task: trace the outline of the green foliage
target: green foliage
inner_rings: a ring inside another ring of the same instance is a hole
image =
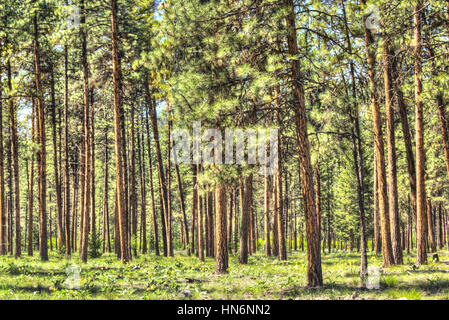
[[[136,252],[138,249],[138,239],[136,235],[132,235],[130,241],[131,239],[131,252]]]
[[[97,258],[101,256],[102,254],[102,241],[99,234],[97,233],[94,234],[96,235],[92,234],[89,236],[88,247],[88,254],[89,258]]]
[[[447,292],[440,289],[449,283],[449,276],[442,261],[431,266],[422,266],[418,272],[411,271],[409,266],[395,266],[392,274],[384,274],[381,278],[381,286],[379,290],[362,290],[358,270],[358,254],[341,251],[323,255],[323,271],[326,276],[325,287],[318,289],[309,289],[305,286],[307,266],[305,262],[306,252],[292,252],[287,263],[281,262],[275,257],[266,257],[260,252],[250,256],[248,265],[239,265],[235,256],[230,259],[229,275],[218,277],[214,276],[214,259],[208,258],[202,263],[196,257],[178,254],[173,258],[156,257],[154,254],[138,256],[128,265],[121,265],[111,253],[98,258],[92,258],[84,265],[75,254],[70,260],[61,260],[56,251],[51,251],[49,262],[41,262],[37,254],[33,257],[24,256],[20,261],[5,255],[0,262],[0,299],[135,299],[139,300],[156,299],[237,299],[244,297],[248,299],[335,299],[339,300],[354,299],[360,300],[371,299],[398,299],[405,298],[409,300],[428,299],[447,299]],[[73,264],[78,265],[81,269],[79,289],[69,290],[65,284],[67,277],[67,267]],[[370,265],[381,266],[381,261],[379,257],[369,254]],[[443,251],[440,257],[445,260],[449,257],[448,252]],[[186,291],[190,292],[191,297],[184,296]]]
[[[391,275],[385,275],[381,277],[380,282],[381,286],[383,286],[387,288],[392,288],[397,286],[398,282],[397,278]]]

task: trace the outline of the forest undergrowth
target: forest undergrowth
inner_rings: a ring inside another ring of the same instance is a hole
[[[359,276],[359,257],[357,252],[340,251],[322,254],[324,285],[321,289],[308,288],[306,276],[307,269],[306,252],[292,251],[288,261],[280,261],[275,257],[265,257],[261,251],[249,257],[248,265],[238,265],[238,255],[230,255],[229,273],[225,275],[215,275],[214,270],[215,263],[213,258],[206,258],[204,263],[194,256],[188,256],[181,250],[172,258],[148,255],[140,255],[127,265],[122,265],[113,254],[106,254],[98,258],[91,259],[84,265],[77,256],[67,260],[56,252],[51,252],[49,261],[41,262],[37,253],[32,257],[24,256],[19,261],[11,257],[4,257],[0,263],[0,299],[45,299],[118,299],[122,300],[189,299],[203,300],[212,299],[322,299],[349,300],[396,299],[408,300],[449,299],[449,251],[438,251],[440,261],[418,267],[414,265],[415,257],[414,252],[404,255],[404,264],[383,269],[381,257],[368,253],[368,265],[379,271],[379,285],[379,289],[364,289]],[[68,289],[67,279],[74,276],[73,271],[75,266],[80,268],[79,281],[73,289]],[[427,260],[432,261],[430,253]]]

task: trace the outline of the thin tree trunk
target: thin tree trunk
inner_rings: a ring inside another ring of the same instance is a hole
[[[153,179],[153,171],[151,147],[151,143],[149,125],[149,120],[148,122],[149,114],[148,110],[145,117],[145,123],[147,136],[148,158],[149,175],[150,189],[151,203],[153,232],[155,247],[155,252],[156,256],[159,256],[159,243],[158,230],[155,206]]]
[[[272,238],[272,255],[274,256],[278,256],[279,254],[279,246],[278,227],[278,216],[277,218],[278,212],[277,205],[278,201],[277,200],[276,185],[277,181],[276,177],[273,176],[272,186],[270,190],[272,198],[273,205],[273,209]]]
[[[419,265],[427,263],[426,244],[426,206],[425,183],[425,162],[424,139],[424,134],[423,129],[424,125],[423,114],[423,104],[421,100],[422,86],[421,76],[422,72],[421,53],[421,19],[420,17],[422,8],[421,1],[418,0],[414,6],[414,38],[415,42],[414,53],[415,94],[415,110],[416,132],[416,163],[417,189],[416,193],[417,199],[417,259],[416,263]]]
[[[285,220],[284,205],[283,201],[282,178],[282,159],[281,155],[282,153],[281,134],[279,134],[277,142],[278,146],[277,158],[278,166],[277,171],[274,177],[275,181],[274,185],[274,189],[276,202],[274,203],[275,207],[277,222],[278,250],[277,250],[279,260],[287,260],[286,248],[285,241],[285,231],[284,226]],[[275,99],[275,104],[278,108],[280,107],[279,88],[278,86],[274,91]],[[279,125],[280,123],[280,115],[279,110],[276,110],[276,120]]]
[[[446,221],[445,225],[446,223],[446,230],[445,234],[446,238],[446,249],[449,250],[449,213],[446,209],[445,211]]]
[[[21,239],[20,216],[20,187],[19,182],[18,143],[17,120],[17,109],[11,96],[9,99],[9,107],[10,141],[10,149],[12,161],[12,173],[14,185],[14,202],[13,204],[15,216],[15,246],[14,254],[15,260],[21,256]],[[9,91],[11,95],[12,89],[12,73],[10,60],[8,60],[7,65],[7,72],[8,76],[7,78]]]
[[[368,65],[368,69],[371,101],[373,117],[373,121],[375,141],[376,162],[378,179],[378,192],[380,219],[382,243],[382,248],[383,266],[387,267],[395,263],[391,244],[390,221],[388,211],[388,204],[387,187],[385,163],[384,146],[379,102],[375,87],[376,83],[375,68],[375,64],[374,41],[372,33],[366,26],[366,19],[364,16],[362,23],[364,26],[364,34],[366,57]],[[361,4],[366,6],[366,1],[362,0]]]
[[[69,148],[68,109],[69,100],[68,99],[68,48],[66,44],[64,46],[64,187],[64,195],[65,229],[64,227],[65,233],[66,244],[65,242],[66,250],[66,255],[68,258],[71,254],[70,229],[70,178],[69,174],[70,170],[69,163]]]
[[[270,191],[269,193],[270,187],[270,176],[267,174],[264,178],[264,216],[265,218],[264,223],[265,221],[264,228],[264,238],[265,256],[271,256],[270,234],[270,208],[269,201]]]
[[[28,196],[28,255],[33,257],[33,221],[34,199],[34,154],[32,154],[31,157],[29,173]],[[34,144],[35,138],[35,101],[33,97],[32,104],[32,116],[31,120],[32,124],[30,142]],[[1,139],[1,133],[0,136]],[[0,152],[1,155],[1,149]],[[0,121],[1,123],[1,118]]]
[[[415,161],[412,146],[412,141],[410,132],[410,128],[407,115],[407,106],[404,99],[400,84],[397,79],[394,84],[394,88],[399,112],[402,129],[407,161],[407,166],[409,177],[410,190],[414,221],[416,222],[416,174]],[[399,77],[398,73],[397,58],[394,56],[392,66],[392,78],[398,79]]]
[[[358,205],[359,209],[360,229],[361,255],[360,275],[363,279],[367,274],[366,236],[364,193],[363,158],[362,139],[360,129],[359,108],[355,103],[347,109],[352,123],[351,135],[353,154],[354,167],[357,183]],[[341,4],[345,23],[345,32],[348,52],[352,52],[352,46],[346,13],[345,5],[343,0],[341,0]],[[353,58],[350,61],[351,89],[353,101],[357,101],[355,70]]]
[[[162,231],[163,247],[164,255],[167,256],[168,254],[168,246],[167,239],[168,241],[166,220],[168,207],[167,190],[163,165],[162,156],[162,152],[160,147],[158,126],[156,112],[156,106],[151,96],[149,87],[148,80],[145,80],[145,96],[147,100],[147,105],[149,109],[150,119],[152,124],[154,144],[155,144],[157,165],[159,181],[159,185],[160,193],[162,200],[161,221]]]
[[[13,174],[12,165],[11,142],[11,135],[9,132],[8,137],[7,151],[7,156],[8,188],[7,203],[8,225],[8,237],[7,235],[8,241],[8,251],[12,256],[14,247],[13,242],[14,227],[13,226],[13,202],[14,204],[13,195],[14,195],[13,188]]]
[[[318,235],[320,239],[320,244],[321,242],[321,188],[320,169],[318,160],[315,164],[315,194],[316,210],[318,229]]]
[[[248,195],[248,212],[249,221],[248,229],[249,227],[248,233],[249,231],[248,238],[248,243],[249,253],[252,254],[255,252],[255,215],[254,203],[253,194],[253,175],[251,174],[249,178],[249,184],[247,189]]]
[[[428,249],[432,250],[430,251],[432,252],[436,252],[436,246],[435,239],[433,218],[432,211],[433,208],[430,200],[426,198],[426,203],[427,223],[428,237],[429,241],[429,245]]]
[[[210,255],[211,257],[215,257],[215,226],[214,221],[213,200],[213,192],[209,191],[207,195],[207,202],[208,210],[207,208],[208,220],[209,238],[210,250]],[[234,205],[233,207],[234,215],[236,215],[235,198],[234,196],[234,202],[233,200]],[[227,241],[231,242],[230,237]],[[237,228],[235,227],[235,222],[234,224],[234,228]],[[231,234],[232,232],[232,227],[231,229]],[[230,245],[230,243],[227,244]]]
[[[58,226],[58,234],[59,242],[66,244],[65,235],[63,231],[62,203],[62,198],[59,171],[58,150],[57,146],[56,111],[55,83],[54,78],[54,67],[55,66],[51,65],[50,77],[51,97],[51,108],[52,130],[53,152],[54,180],[56,197],[56,210]]]
[[[250,178],[245,178],[244,183],[242,178],[240,177],[240,187],[241,209],[241,219],[240,238],[239,264],[247,264],[248,260],[248,250],[249,252],[248,244],[249,222],[248,211],[249,213],[248,206],[248,179]],[[219,230],[217,227],[217,233]]]
[[[138,224],[137,217],[137,194],[136,171],[136,164],[135,130],[135,107],[131,105],[131,111],[130,113],[131,117],[130,122],[131,120],[130,149],[130,159],[131,163],[130,168],[131,192],[130,190],[131,212],[131,228],[132,244],[133,256],[137,256],[137,228]]]
[[[374,185],[373,189],[374,197],[374,231],[373,229],[374,235],[374,250],[376,255],[380,254],[381,252],[381,248],[382,244],[381,241],[382,239],[380,234],[379,213],[379,199],[378,194],[379,192],[378,183],[377,164],[376,155],[374,152],[374,172],[373,177]]]
[[[122,147],[124,137],[122,136],[123,112],[121,102],[121,94],[120,90],[121,86],[121,67],[119,59],[118,41],[118,29],[117,14],[118,10],[117,5],[117,0],[111,0],[111,13],[112,35],[112,56],[113,72],[114,94],[114,116],[115,138],[116,170],[117,205],[118,216],[119,220],[120,244],[120,254],[122,263],[128,263],[130,258],[128,239],[128,229],[126,215],[125,200],[125,186],[122,161],[123,157],[123,152]]]
[[[188,248],[189,242],[189,237],[187,220],[185,204],[184,193],[183,187],[182,180],[180,175],[179,166],[177,162],[177,156],[175,151],[173,154],[175,162],[175,171],[177,180],[178,188],[178,192],[179,198],[180,208],[182,215],[182,222],[183,238],[184,246]]]
[[[234,200],[233,202],[234,204],[234,248],[234,252],[238,253],[237,252],[238,250],[239,230],[239,225],[238,220],[239,222],[238,212],[237,208],[238,202],[237,188],[234,188],[233,186],[232,196]],[[211,195],[211,200],[212,198],[212,193]]]
[[[103,212],[103,253],[105,252],[106,246],[107,241],[107,252],[111,252],[110,242],[109,221],[109,205],[108,201],[109,185],[109,153],[108,147],[107,132],[105,132],[105,146],[104,179]]]
[[[83,106],[84,114],[83,121],[84,139],[83,143],[84,147],[84,203],[82,203],[83,208],[82,213],[82,227],[80,251],[80,260],[86,264],[87,260],[89,229],[89,217],[91,205],[91,189],[92,185],[91,180],[91,149],[90,142],[91,138],[90,117],[91,117],[89,96],[89,74],[87,56],[87,32],[85,22],[86,24],[86,11],[84,3],[84,0],[82,0],[80,9],[81,11],[81,17],[80,21],[81,25],[80,34],[82,40],[81,61],[83,72],[83,92],[84,96],[83,101]]]
[[[48,261],[47,235],[47,224],[46,201],[46,144],[45,121],[45,109],[43,97],[42,98],[43,93],[41,83],[40,47],[39,40],[39,36],[38,11],[35,12],[33,20],[34,38],[33,45],[34,61],[35,87],[38,95],[37,102],[37,115],[38,137],[38,143],[40,144],[40,148],[37,154],[38,170],[38,179],[39,211],[39,247],[41,260]]]
[[[234,199],[231,192],[231,194],[229,198],[229,214],[227,230],[227,235],[228,249],[230,254],[232,254],[232,236],[234,212],[233,210],[234,208]],[[209,228],[211,230],[210,233],[210,243],[213,244],[213,229]],[[212,215],[208,218],[209,220],[212,216]]]
[[[141,113],[140,130],[139,134],[137,135],[138,141],[138,147],[139,171],[141,191],[141,238],[142,253],[145,254],[147,253],[147,223],[146,210],[147,202],[146,197],[145,174],[145,158],[144,156],[145,152],[145,148],[143,130],[143,113]]]
[[[198,194],[197,173],[197,169],[196,165],[192,165],[192,213],[191,234],[190,248],[188,251],[189,256],[191,254],[195,254],[195,237],[196,219],[197,213],[196,215],[197,208],[198,210],[197,203],[198,199],[197,192]]]
[[[90,124],[89,122],[91,135],[90,141],[91,153],[91,157],[90,161],[91,165],[91,213],[90,211],[91,219],[90,228],[92,235],[92,239],[97,239],[96,232],[97,232],[96,227],[96,216],[95,195],[96,189],[95,176],[96,178],[95,171],[95,115],[94,92],[94,88],[91,88],[90,101],[91,114],[90,119]]]
[[[442,250],[444,245],[443,234],[443,212],[442,207],[443,205],[440,201],[438,208],[438,217],[437,222],[438,220],[438,228],[437,226],[438,234],[438,241],[439,249]]]
[[[390,47],[390,42],[391,40],[388,35],[383,46],[383,68],[385,97],[385,102],[387,125],[388,157],[388,182],[390,227],[393,255],[395,264],[402,264],[403,262],[400,232],[399,218],[397,176],[396,153],[394,116],[393,101],[393,89],[391,69],[391,60],[394,53]]]
[[[215,201],[216,223],[216,257],[215,272],[218,274],[222,274],[227,273],[228,265],[228,255],[226,239],[227,222],[226,215],[226,193],[224,187],[220,184],[215,185]]]
[[[4,161],[3,128],[3,98],[2,93],[3,86],[2,81],[0,76],[0,255],[5,255],[7,252],[7,219],[6,215],[5,192],[4,165]]]
[[[50,251],[53,251],[53,232],[52,225],[53,221],[52,216],[52,209],[50,206],[49,215],[49,235]],[[50,193],[49,198],[50,204],[52,200],[52,199],[51,195]]]
[[[72,216],[73,217],[72,222],[72,242],[71,247],[73,251],[77,251],[77,238],[78,224],[77,226],[78,220],[78,208],[79,180],[79,175],[75,173],[79,170],[75,169],[73,175],[74,184],[73,197],[74,201],[73,205]]]
[[[202,198],[199,191],[197,193],[198,199],[196,205],[197,203],[197,214],[198,216],[197,221],[197,225],[198,253],[198,257],[200,261],[204,261],[204,247],[203,226],[203,215],[202,202]],[[199,164],[197,166],[197,173],[199,174],[201,168]],[[226,232],[225,230],[225,234],[226,236]]]
[[[166,221],[167,229],[167,255],[171,257],[174,255],[173,251],[172,218],[172,208],[171,185],[171,163],[170,159],[171,149],[171,133],[172,121],[170,118],[170,104],[167,99],[167,108],[169,113],[168,118],[169,116],[168,123],[168,135],[167,133],[168,138],[167,159],[167,175],[166,173],[167,181],[166,179],[167,187],[167,200],[166,202],[167,206],[166,217],[167,223]]]

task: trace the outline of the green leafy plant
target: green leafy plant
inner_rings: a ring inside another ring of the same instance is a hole
[[[96,233],[95,235],[91,235],[89,238],[88,247],[88,256],[91,258],[97,258],[101,256],[102,254],[101,250],[102,248],[102,241],[99,235]]]

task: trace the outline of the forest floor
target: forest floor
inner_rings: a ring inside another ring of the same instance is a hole
[[[193,257],[188,257],[182,252],[175,252],[175,258],[157,257],[153,255],[141,255],[125,267],[112,255],[108,254],[82,265],[77,257],[68,260],[51,251],[49,262],[41,262],[37,252],[33,258],[25,255],[17,260],[10,256],[0,257],[0,299],[173,299],[362,299],[449,299],[449,251],[439,251],[440,262],[431,262],[432,255],[429,254],[429,265],[414,268],[415,255],[411,254],[404,257],[404,265],[381,269],[381,258],[369,253],[368,259],[369,265],[379,267],[380,271],[379,281],[380,288],[371,290],[361,289],[361,282],[358,274],[360,257],[357,253],[339,252],[322,255],[324,287],[319,289],[310,289],[306,287],[306,253],[293,251],[289,256],[287,262],[280,262],[275,258],[267,258],[260,252],[250,257],[248,265],[239,265],[237,255],[231,255],[230,260],[229,275],[214,275],[214,260],[208,257],[204,263]],[[81,267],[81,271],[78,289],[67,289],[66,283],[68,267],[74,264]]]

